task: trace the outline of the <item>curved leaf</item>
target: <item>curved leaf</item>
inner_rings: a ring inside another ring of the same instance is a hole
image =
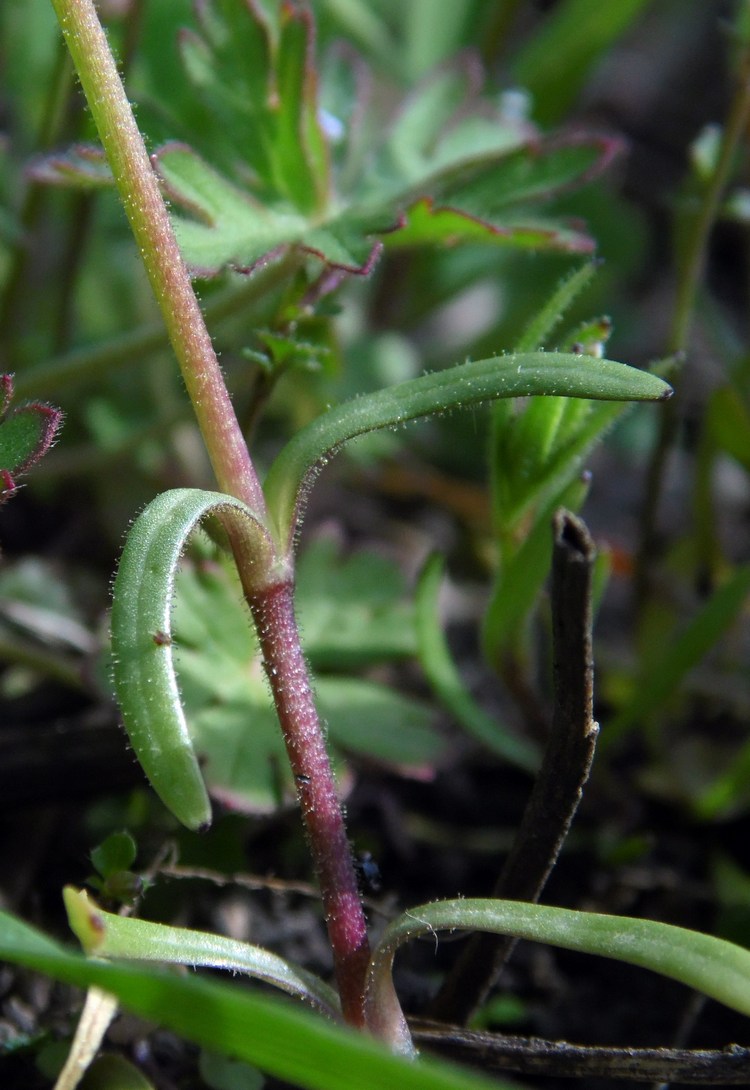
[[[416,615],[420,662],[436,695],[469,734],[503,760],[522,769],[535,773],[541,762],[541,754],[533,742],[515,734],[503,723],[494,719],[479,706],[464,684],[445,638],[438,607],[438,596],[444,573],[442,558],[434,553],[428,560],[420,576],[416,599]]]
[[[128,535],[115,580],[111,620],[113,675],[115,689],[126,729],[134,749],[156,793],[181,822],[194,830],[210,823],[210,804],[182,709],[171,647],[171,607],[176,568],[189,535],[204,517],[214,515],[244,537],[245,543],[269,569],[273,556],[271,539],[266,529],[248,507],[228,495],[181,488],[159,495],[139,516]]]
[[[395,1056],[369,1036],[338,1026],[277,996],[256,994],[231,985],[188,976],[179,977],[156,966],[110,963],[72,953],[8,913],[0,912],[0,959],[22,965],[78,986],[96,985],[119,998],[124,1007],[152,1021],[169,1028],[204,1047],[260,1067],[264,1071],[294,1085],[315,1090],[385,1090],[503,1090],[510,1085],[440,1061],[422,1060],[411,1064]]]
[[[338,997],[334,990],[315,975],[260,947],[219,935],[122,916],[104,911],[82,891],[67,886],[63,895],[70,925],[87,953],[98,957],[127,959],[219,968],[241,973],[269,983],[297,998],[308,1002],[321,1012],[336,1018],[340,1012]]]
[[[513,901],[481,899],[466,899],[440,902],[411,909],[388,926],[372,956],[366,1001],[373,1029],[376,1033],[380,1024],[379,1012],[388,1008],[395,998],[392,980],[393,959],[398,947],[407,940],[442,930],[470,930],[504,934],[607,957],[652,970],[683,983],[744,1014],[750,1015],[750,950],[712,936],[656,921],[614,916]],[[410,1040],[391,1042],[403,1051],[411,1051]]]
[[[661,400],[671,396],[671,388],[660,378],[620,363],[571,354],[536,352],[497,357],[471,362],[418,378],[344,403],[323,414],[297,433],[282,451],[271,467],[265,485],[268,504],[279,529],[281,539],[291,543],[306,493],[316,470],[345,442],[373,430],[398,426],[418,418],[495,399],[532,395],[560,395],[600,400]]]

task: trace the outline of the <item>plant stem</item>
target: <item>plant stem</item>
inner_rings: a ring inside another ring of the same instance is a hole
[[[729,112],[718,157],[712,175],[705,188],[699,210],[688,227],[678,279],[676,300],[666,348],[669,355],[681,354],[687,349],[697,295],[705,264],[708,241],[732,167],[737,147],[745,132],[750,118],[750,51],[746,48],[741,56],[736,90]],[[668,458],[677,436],[679,424],[679,397],[675,397],[665,407],[660,417],[660,428],[648,467],[641,534],[635,566],[635,598],[637,606],[642,606],[647,598],[650,572],[657,539],[657,514],[663,490]]]
[[[265,521],[265,500],[238,423],[152,167],[91,0],[52,0],[73,58],[182,371],[220,489],[247,503]],[[314,701],[293,608],[293,584],[288,574],[292,562],[283,559],[259,573],[245,543],[235,535],[232,539],[240,577],[257,627],[264,661],[295,778],[308,837],[321,888],[344,1017],[353,1025],[364,1026],[364,986],[370,948],[351,853],[320,723]]]
[[[594,755],[599,726],[593,721],[593,669],[591,585],[596,548],[583,521],[561,508],[553,518],[554,542],[551,592],[553,632],[554,708],[550,734],[542,763],[513,845],[492,892],[492,897],[537,902],[560,852],[580,802]],[[430,1018],[464,1024],[484,1001],[516,944],[513,936],[479,932],[472,936],[430,1007]]]
[[[367,931],[343,817],[304,658],[301,651],[293,603],[293,584],[288,580],[247,596],[257,628],[265,667],[272,691],[297,789],[304,822],[319,881],[344,1017],[352,1025],[364,1027],[364,986],[369,957]]]
[[[221,370],[173,230],[160,188],[92,0],[51,0],[53,4],[106,153],[119,192],[178,360],[220,490],[237,497],[262,516],[266,514],[263,494],[226,389]]]

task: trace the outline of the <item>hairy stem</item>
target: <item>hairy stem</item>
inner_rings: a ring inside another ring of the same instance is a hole
[[[262,490],[239,427],[187,268],[183,262],[159,186],[92,0],[51,0],[54,7],[94,119],[149,278],[178,360],[220,490],[235,496],[261,515],[266,513]]]
[[[92,0],[52,0],[73,58],[182,371],[220,489],[241,499],[263,519],[267,507],[240,429],[151,164],[94,7]],[[309,842],[320,883],[344,1017],[353,1025],[364,1026],[363,990],[369,955],[366,927],[344,822],[300,644],[293,606],[293,585],[281,560],[276,581],[271,568],[259,575],[240,538],[231,535],[240,574],[258,631],[266,669],[296,782]]]
[[[346,1020],[356,1026],[364,1026],[363,993],[369,954],[367,931],[346,831],[320,723],[312,694],[308,671],[300,646],[293,604],[292,582],[283,582],[247,596],[258,631],[265,669],[269,680],[295,780],[304,822],[320,886],[343,1013]]]

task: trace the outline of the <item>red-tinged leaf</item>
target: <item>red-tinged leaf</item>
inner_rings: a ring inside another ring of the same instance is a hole
[[[4,417],[8,410],[13,397],[14,389],[13,375],[8,373],[0,375],[0,420]]]
[[[617,139],[589,134],[579,134],[545,140],[534,140],[499,155],[476,156],[451,165],[438,174],[425,179],[423,183],[425,192],[434,194],[439,200],[448,202],[477,217],[495,219],[513,209],[523,208],[552,200],[573,189],[590,182],[602,174],[622,150],[623,144]]]
[[[15,478],[25,472],[41,458],[51,445],[62,421],[62,413],[53,407],[40,403],[32,403],[8,412],[7,407],[12,391],[12,376],[3,376],[2,395],[5,411],[0,422],[0,468],[3,495],[10,494],[15,488]]]
[[[102,148],[93,145],[77,144],[63,152],[57,152],[35,158],[27,169],[28,177],[39,183],[72,188],[97,189],[113,186],[113,179]]]
[[[521,93],[481,97],[484,73],[477,55],[467,53],[435,70],[409,92],[390,125],[368,112],[361,97],[352,108],[350,73],[342,90],[339,62],[321,76],[332,113],[325,124],[319,96],[312,7],[273,0],[201,0],[196,5],[198,28],[180,33],[179,50],[193,94],[162,104],[165,117],[174,109],[175,130],[203,134],[201,151],[170,141],[157,152],[155,162],[175,209],[174,223],[182,251],[195,276],[212,276],[227,267],[246,272],[293,247],[305,251],[335,270],[363,275],[373,266],[386,234],[391,246],[486,244],[590,254],[595,244],[582,227],[538,214],[539,206],[600,174],[620,148],[613,139],[579,134],[544,140],[526,116],[527,102]],[[77,148],[66,155],[39,162],[39,177],[51,182],[96,185],[108,182],[106,167],[90,149]]]
[[[17,488],[16,484],[11,475],[7,470],[0,470],[0,505],[12,497]]]
[[[494,224],[452,207],[436,206],[432,198],[423,198],[411,207],[406,214],[402,225],[385,237],[387,249],[425,245],[440,245],[448,247],[470,242],[537,250],[557,250],[572,253],[592,253],[595,244],[589,235],[562,223],[531,218],[518,223]]]
[[[155,156],[157,168],[171,199],[191,214],[192,218],[175,217],[175,230],[184,255],[193,272],[208,277],[226,265],[244,271],[250,271],[269,256],[291,247],[304,249],[328,264],[352,273],[366,274],[376,259],[380,245],[361,220],[339,214],[326,221],[311,222],[303,213],[262,203],[224,178],[186,146],[173,144],[160,149]]]

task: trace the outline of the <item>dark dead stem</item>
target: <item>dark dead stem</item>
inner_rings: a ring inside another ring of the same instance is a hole
[[[542,763],[513,846],[492,893],[492,897],[536,902],[556,861],[581,798],[594,753],[598,728],[592,717],[593,687],[591,576],[596,549],[583,522],[565,510],[559,510],[553,519],[554,543],[551,590],[553,629],[554,708],[550,735]],[[484,1000],[515,945],[515,938],[482,933],[471,937],[429,1010],[431,1018],[463,1024]]]
[[[310,848],[319,881],[344,1017],[352,1025],[364,1027],[363,997],[365,977],[369,959],[369,945],[350,847],[322,730],[311,688],[308,668],[301,650],[293,603],[293,584],[285,581],[247,597],[257,628],[264,662],[295,781]]]
[[[704,1050],[583,1046],[564,1042],[487,1033],[434,1023],[416,1022],[411,1027],[415,1042],[421,1047],[456,1061],[478,1066],[486,1073],[511,1071],[528,1075],[546,1075],[556,1077],[589,1077],[665,1083],[672,1082],[700,1085],[748,1085],[750,1081],[750,1049],[736,1045],[714,1050]]]

